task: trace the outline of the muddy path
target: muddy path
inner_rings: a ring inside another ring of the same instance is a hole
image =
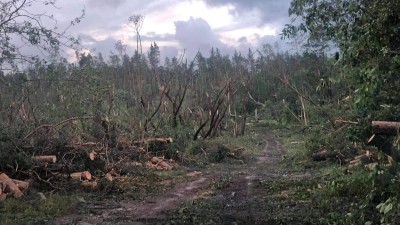
[[[125,224],[166,224],[174,217],[170,215],[185,202],[195,199],[204,198],[210,202],[217,202],[221,207],[209,213],[218,214],[219,223],[228,224],[263,224],[267,222],[271,224],[281,224],[276,221],[266,218],[265,213],[287,213],[283,212],[273,212],[283,204],[289,206],[293,204],[288,197],[290,193],[284,190],[272,193],[268,191],[269,185],[278,180],[286,179],[292,181],[307,179],[311,175],[304,173],[288,173],[280,168],[280,163],[285,152],[280,141],[269,131],[265,131],[259,134],[259,139],[264,147],[261,154],[254,158],[249,162],[235,169],[220,170],[208,173],[191,173],[187,175],[188,180],[178,184],[164,193],[142,200],[102,201],[88,205],[88,213],[81,214],[73,213],[57,219],[52,222],[56,225],[77,224],[77,225],[106,224],[120,225]],[[229,184],[220,189],[216,192],[211,188],[211,184],[221,177],[229,177]],[[175,221],[175,224],[186,224],[186,221]],[[212,196],[205,194],[213,192]]]

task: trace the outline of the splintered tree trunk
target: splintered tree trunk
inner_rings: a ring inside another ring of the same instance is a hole
[[[375,134],[381,134],[392,135],[396,135],[400,134],[400,122],[379,121],[378,121],[372,121],[372,132]]]

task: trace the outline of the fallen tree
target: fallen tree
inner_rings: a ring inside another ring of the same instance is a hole
[[[372,121],[372,132],[375,134],[395,135],[398,135],[400,130],[400,122],[381,121]]]

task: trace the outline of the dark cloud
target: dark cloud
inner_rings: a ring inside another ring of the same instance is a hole
[[[261,16],[258,26],[266,25],[266,24],[275,26],[282,27],[283,23],[288,23],[289,18],[288,15],[288,10],[291,0],[204,0],[207,5],[216,7],[214,6],[232,5],[234,8],[229,12],[233,15],[237,17],[242,17],[252,13],[256,10],[257,12],[261,14]]]
[[[89,7],[107,7],[107,8],[111,7],[115,9],[116,8],[117,8],[121,5],[127,1],[125,0],[88,0],[87,3]]]

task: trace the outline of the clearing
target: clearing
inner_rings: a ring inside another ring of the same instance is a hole
[[[281,141],[269,130],[265,129],[257,136],[264,148],[257,155],[244,164],[227,165],[217,164],[201,172],[190,171],[176,184],[172,184],[173,181],[164,180],[162,185],[174,185],[173,187],[163,192],[152,195],[140,200],[120,199],[101,199],[97,201],[84,202],[81,206],[64,216],[53,221],[54,225],[75,224],[79,225],[100,224],[110,224],[114,225],[133,224],[275,224],[312,224],[318,221],[318,215],[311,215],[308,208],[311,203],[307,196],[307,188],[313,188],[316,183],[312,181],[310,172],[302,171],[293,171],[281,162],[285,154]]]

